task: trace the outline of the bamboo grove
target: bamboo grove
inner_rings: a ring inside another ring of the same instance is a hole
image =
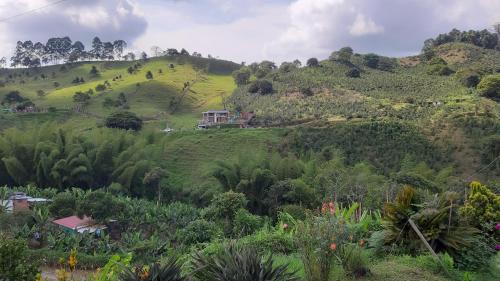
[[[106,129],[97,129],[90,132],[64,130],[50,122],[36,128],[28,130],[12,129],[6,130],[0,137],[0,185],[21,185],[32,184],[42,187],[56,187],[61,190],[71,187],[77,187],[85,189],[105,187],[113,183],[119,183],[125,193],[137,196],[145,195],[143,180],[145,173],[158,166],[162,157],[162,145],[157,135],[150,133],[136,135],[130,132]]]

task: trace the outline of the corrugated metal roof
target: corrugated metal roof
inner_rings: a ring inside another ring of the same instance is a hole
[[[89,225],[92,221],[92,219],[86,216],[82,218],[82,219],[77,216],[69,216],[71,217],[61,218],[63,219],[54,220],[53,223],[62,226],[75,230],[79,227],[85,226]]]

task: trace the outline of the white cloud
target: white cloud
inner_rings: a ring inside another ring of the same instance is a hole
[[[383,27],[378,25],[371,19],[366,17],[362,14],[358,14],[354,22],[351,26],[349,30],[350,34],[354,36],[360,36],[380,33],[384,31]]]

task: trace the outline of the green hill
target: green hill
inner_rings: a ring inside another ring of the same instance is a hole
[[[50,120],[56,118],[64,120],[69,119],[77,124],[87,124],[91,126],[120,107],[102,105],[107,99],[115,101],[122,92],[126,99],[125,108],[137,114],[147,121],[166,123],[175,128],[193,128],[201,110],[222,108],[222,98],[229,96],[235,87],[233,80],[229,74],[240,66],[231,62],[193,57],[181,56],[176,58],[163,57],[150,59],[146,61],[122,62],[88,62],[45,67],[37,69],[9,69],[0,71],[0,99],[10,92],[19,91],[22,97],[30,99],[40,111],[56,111],[49,114],[19,114],[14,117],[5,113],[0,120],[0,127],[5,127],[13,122],[26,119]],[[73,97],[76,92],[87,92],[91,90],[91,98],[87,105],[76,113]],[[90,73],[93,65],[98,71],[98,76]],[[152,73],[153,79],[145,78],[148,71]],[[104,89],[96,90],[97,85],[106,85]],[[73,81],[81,79],[85,81],[77,84]],[[128,73],[131,66],[135,72]]]

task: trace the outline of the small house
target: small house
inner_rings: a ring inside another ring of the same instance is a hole
[[[93,233],[100,233],[107,228],[105,225],[98,224],[89,217],[85,216],[82,219],[77,216],[69,216],[71,217],[62,218],[51,222],[58,226],[66,232],[69,233],[86,233],[84,232]]]
[[[19,212],[28,211],[38,204],[42,204],[47,202],[51,200],[43,198],[36,198],[29,196],[25,193],[21,192],[14,192],[9,195],[8,199],[4,201],[0,200],[0,204],[6,209],[6,211],[10,213],[15,212]]]
[[[208,127],[216,125],[225,124],[228,122],[229,118],[229,111],[227,110],[209,110],[211,111],[203,112],[203,118],[200,122],[200,126]]]

